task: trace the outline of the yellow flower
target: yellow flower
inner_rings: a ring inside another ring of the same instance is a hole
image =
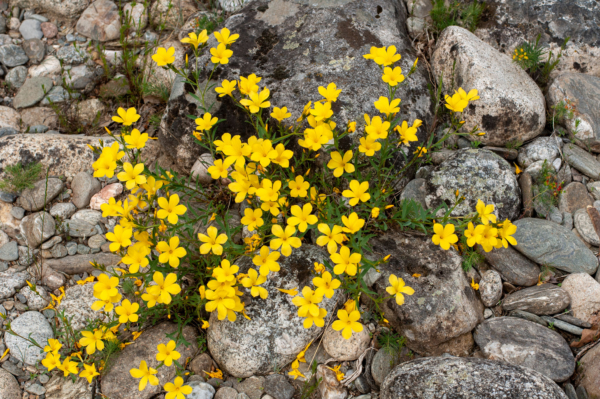
[[[253,210],[250,208],[246,208],[244,211],[244,216],[241,220],[241,223],[246,226],[247,226],[249,231],[252,232],[258,227],[261,227],[264,223],[262,217],[263,213],[261,209],[257,209]]]
[[[319,312],[318,315],[313,315],[311,312],[307,313],[304,317],[303,326],[306,330],[312,327],[313,323],[318,327],[323,327],[324,325],[324,318],[327,314],[327,310],[322,308],[318,308]]]
[[[366,59],[374,59],[379,56],[379,54],[385,51],[385,47],[379,48],[372,46],[370,49],[370,53],[362,56]]]
[[[344,373],[343,373],[340,371],[341,365],[337,365],[339,366],[332,368],[327,367],[331,370],[336,374],[336,378],[338,381],[342,381],[344,377]]]
[[[71,361],[71,357],[69,356],[67,357],[66,357],[62,364],[57,364],[56,367],[64,373],[64,377],[66,377],[70,374],[78,374],[79,371],[77,367],[77,363]]]
[[[202,320],[202,324],[201,328],[206,330],[207,329],[211,326],[210,325],[208,321],[204,320]]]
[[[379,65],[387,66],[392,64],[401,59],[401,55],[396,53],[396,47],[392,45],[387,48],[383,47],[379,50],[373,60]]]
[[[505,219],[506,220],[497,226],[499,227],[498,231],[498,235],[499,235],[497,247],[498,249],[501,245],[507,248],[509,243],[512,245],[517,245],[516,239],[512,236],[517,230],[517,226],[511,223],[511,220]]]
[[[295,180],[288,181],[288,185],[291,191],[290,192],[291,197],[299,197],[303,198],[307,196],[309,187],[310,187],[310,183],[304,180],[303,176],[296,176]]]
[[[400,67],[391,68],[389,67],[385,67],[384,70],[383,77],[382,75],[382,80],[387,83],[391,86],[395,86],[399,83],[403,82],[404,80],[405,79]]]
[[[159,303],[169,304],[171,301],[171,295],[177,295],[181,291],[181,287],[176,283],[177,279],[177,275],[174,273],[169,273],[165,278],[163,274],[159,272],[155,272],[153,276],[153,280],[156,285],[149,286],[147,291],[153,295],[158,296],[161,302]]]
[[[218,118],[216,117],[212,117],[212,115],[208,112],[204,114],[202,118],[198,118],[194,120],[197,125],[196,130],[201,131],[209,130],[218,122]]]
[[[307,227],[318,222],[318,217],[312,214],[313,208],[311,204],[307,203],[301,208],[297,205],[291,206],[291,213],[294,217],[289,217],[287,221],[289,226],[298,226],[298,231],[302,232],[306,231]]]
[[[342,244],[344,239],[344,235],[342,233],[342,227],[335,225],[331,228],[326,224],[322,223],[318,225],[318,229],[323,235],[318,237],[316,241],[317,245],[322,246],[326,246],[330,254],[337,252],[337,244]]]
[[[214,35],[218,42],[224,45],[227,45],[232,44],[239,38],[239,34],[230,34],[230,30],[228,28],[224,28],[219,32],[215,32]]]
[[[428,152],[427,148],[425,147],[418,146],[416,150],[412,153],[415,154],[417,154],[417,157],[421,157]]]
[[[227,95],[232,96],[232,93],[235,89],[237,82],[238,81],[233,81],[223,80],[222,85],[221,87],[216,87],[215,90],[218,94],[219,92],[219,97],[223,97]]]
[[[348,217],[342,215],[342,221],[344,225],[343,231],[349,233],[353,234],[359,231],[365,224],[365,220],[359,218],[356,212],[352,212]]]
[[[323,264],[318,262],[314,262],[314,269],[316,273],[322,273],[326,270],[324,265]],[[337,245],[336,248],[334,252],[338,251],[337,250]]]
[[[159,381],[155,374],[157,374],[157,370],[147,366],[146,360],[141,362],[138,370],[134,368],[130,369],[130,375],[134,378],[141,379],[139,385],[139,391],[143,391],[148,383],[153,386],[159,385]]]
[[[411,127],[408,127],[408,123],[404,120],[401,125],[397,125],[394,129],[400,136],[400,143],[409,146],[411,142],[418,141],[417,132],[417,128],[422,125],[422,120],[416,119]]]
[[[447,108],[454,112],[463,112],[464,108],[468,107],[468,100],[460,95],[459,93],[455,92],[454,96],[445,95],[446,107]]]
[[[160,219],[166,219],[172,224],[176,224],[178,221],[178,216],[185,214],[187,208],[183,205],[179,205],[179,196],[176,194],[172,194],[169,199],[162,197],[158,197],[157,201],[160,208],[157,213],[157,217]]]
[[[82,378],[86,378],[89,384],[90,383],[91,383],[93,378],[96,376],[100,375],[96,370],[95,364],[88,365],[83,363],[83,367],[86,369],[78,375]]]
[[[175,60],[175,48],[171,46],[168,50],[164,48],[159,47],[156,52],[151,58],[156,62],[157,66],[162,67],[160,66],[165,66],[174,62]]]
[[[289,166],[289,159],[294,155],[292,151],[290,150],[286,150],[284,145],[283,144],[279,144],[274,148],[277,153],[273,159],[272,158],[272,162],[279,165],[284,168],[288,168]]]
[[[169,242],[163,241],[159,242],[156,246],[156,249],[160,252],[159,259],[159,263],[166,263],[168,262],[171,267],[177,268],[180,263],[180,259],[188,254],[184,247],[179,247],[180,242],[179,237],[175,236],[175,237],[170,238]]]
[[[178,360],[182,355],[174,349],[176,349],[176,345],[175,341],[171,340],[166,344],[160,344],[157,346],[158,352],[156,356],[157,361],[162,362],[168,367],[170,367],[174,360]]]
[[[286,289],[276,288],[281,292],[282,292],[291,296],[294,296],[298,294],[298,289],[296,288],[290,290]]]
[[[464,232],[464,236],[467,237],[467,246],[472,247],[481,242],[483,231],[485,227],[484,225],[479,225],[475,228],[472,222],[469,222],[468,227]]]
[[[108,248],[113,252],[117,252],[121,247],[125,248],[131,245],[131,238],[133,233],[132,229],[126,229],[119,225],[115,225],[114,232],[109,232],[105,235],[107,239],[112,242]]]
[[[193,32],[188,34],[188,37],[181,40],[181,43],[193,45],[196,50],[197,50],[199,45],[204,43],[207,42],[208,38],[207,31],[205,28],[201,33],[197,35],[197,34]]]
[[[492,204],[485,205],[484,201],[478,200],[476,205],[476,209],[482,222],[485,226],[491,222],[496,224],[496,215],[493,214],[495,208],[496,207]]]
[[[395,99],[390,102],[387,97],[380,96],[378,102],[377,100],[374,104],[377,110],[381,113],[387,115],[399,112],[399,105],[401,101],[400,99]]]
[[[125,171],[118,173],[117,178],[121,181],[126,182],[126,188],[131,190],[133,188],[137,185],[146,183],[146,177],[142,173],[144,170],[144,163],[139,163],[134,166],[128,162],[123,164],[123,170]]]
[[[371,123],[364,128],[368,136],[374,139],[386,139],[388,136],[388,131],[390,127],[390,122],[382,121],[381,117],[377,116],[373,118]]]
[[[270,91],[268,88],[264,88],[261,92],[253,92],[249,93],[249,99],[244,99],[240,100],[240,103],[245,106],[248,107],[251,113],[258,113],[261,108],[269,108],[272,104],[267,100],[270,95]]]
[[[497,244],[498,229],[494,227],[490,224],[484,226],[483,231],[482,229],[481,239],[479,243],[486,252],[490,252]]]
[[[272,233],[276,238],[271,239],[270,246],[271,250],[278,250],[281,246],[281,252],[285,257],[289,256],[292,252],[292,248],[298,248],[301,246],[301,242],[299,238],[293,236],[296,230],[293,226],[286,226],[285,230],[279,225],[273,225],[272,228]]]
[[[220,160],[222,159],[215,160],[212,166],[208,167],[207,171],[213,179],[227,178],[228,174],[228,170],[233,163],[234,163],[236,159],[232,157],[230,157],[224,160]]]
[[[114,303],[116,303],[120,301],[122,297],[119,293],[117,295],[109,297],[105,299],[100,299],[100,300],[93,303],[91,307],[93,311],[99,311],[103,306],[105,312],[110,312],[112,311],[114,307]]]
[[[210,48],[210,52],[212,56],[210,61],[214,64],[226,64],[229,62],[229,58],[233,55],[233,51],[228,49],[225,44],[220,44],[215,48]]]
[[[458,237],[454,234],[455,226],[451,223],[444,226],[436,222],[433,227],[434,233],[435,233],[432,237],[432,241],[435,245],[439,245],[442,249],[447,250],[450,248],[450,244],[454,244],[458,241]]]
[[[323,300],[323,295],[316,294],[309,286],[305,286],[302,291],[302,296],[297,296],[292,299],[292,303],[296,306],[299,307],[298,312],[299,317],[306,317],[309,313],[314,317],[319,317],[321,313],[317,305]]]
[[[125,126],[129,126],[136,122],[140,119],[141,115],[138,115],[136,109],[132,107],[126,110],[120,107],[119,107],[117,111],[118,117],[113,115],[112,120],[115,122],[123,124]],[[118,142],[117,145],[118,148]],[[104,149],[103,152],[104,154]]]
[[[259,296],[263,299],[266,299],[268,296],[268,292],[264,287],[257,287],[265,282],[266,282],[267,277],[263,275],[259,275],[255,269],[249,269],[247,276],[241,280],[242,285],[247,288],[250,288],[250,292],[253,297]]]
[[[363,325],[357,322],[360,318],[360,312],[357,310],[352,311],[349,315],[345,309],[340,309],[337,313],[338,319],[332,323],[332,328],[336,331],[342,331],[342,335],[345,339],[349,339],[353,332],[361,332],[363,329]]]
[[[353,122],[349,122],[348,125],[347,129],[350,134],[356,130],[356,121],[351,121]]]
[[[316,291],[315,291],[317,295],[321,295],[330,298],[334,295],[334,290],[338,288],[342,283],[337,279],[332,279],[332,275],[327,271],[322,274],[322,277],[316,277],[312,280],[315,287],[317,287]]]
[[[140,149],[144,148],[148,139],[148,133],[142,133],[137,129],[133,129],[130,135],[125,135],[123,138],[127,145],[127,149]]]
[[[242,76],[240,78],[240,86],[239,84],[240,92],[244,95],[248,95],[253,92],[258,92],[259,88],[258,84],[262,78],[258,77],[254,74],[250,74],[247,78]]]
[[[218,230],[215,226],[210,226],[207,230],[207,235],[202,234],[198,233],[198,239],[203,243],[200,248],[200,254],[207,254],[212,251],[216,255],[221,255],[223,251],[222,244],[226,243],[228,238],[226,234],[222,234],[218,235]]]
[[[360,138],[360,142],[359,151],[367,156],[373,156],[375,152],[380,150],[381,148],[381,143],[380,143],[373,137],[369,135],[370,136]]]
[[[479,92],[475,89],[470,90],[467,94],[462,88],[459,88],[458,91],[459,96],[469,102],[474,101],[479,99],[478,93]]]
[[[325,130],[324,125],[319,125],[313,129],[309,128],[305,129],[304,134],[304,138],[298,140],[298,144],[302,147],[315,151],[319,150],[322,146],[328,142],[327,136],[325,134]]]
[[[319,94],[324,97],[327,102],[336,102],[338,97],[342,90],[341,89],[337,90],[335,83],[330,83],[326,88],[322,86],[321,85],[318,89]]]
[[[341,246],[339,253],[335,253],[330,255],[331,260],[336,264],[334,268],[334,273],[338,275],[344,273],[344,272],[349,275],[352,276],[356,275],[358,265],[362,258],[361,254],[357,253],[351,253],[349,248],[346,246]]]
[[[48,371],[50,371],[60,366],[61,365],[60,360],[60,354],[56,353],[49,352],[46,356],[46,358],[41,361],[42,365],[48,369]],[[7,353],[9,352],[5,352],[5,354]]]
[[[62,345],[58,340],[54,339],[48,339],[48,343],[49,344],[44,347],[44,352],[48,352],[54,354],[58,354],[58,352],[62,347]]]
[[[236,278],[235,275],[239,270],[239,267],[236,265],[231,265],[230,261],[226,259],[221,260],[221,265],[213,270],[212,277],[216,278],[217,282],[222,283],[226,283],[229,285],[234,283]]]
[[[279,191],[282,184],[280,180],[273,182],[267,178],[262,181],[262,186],[260,189],[256,190],[256,194],[260,199],[263,202],[273,201],[277,201],[279,197]]]
[[[136,322],[138,321],[138,316],[136,313],[139,309],[139,304],[135,303],[132,304],[128,299],[122,300],[121,306],[115,307],[115,311],[119,316],[119,323]]]
[[[289,375],[294,377],[294,381],[295,380],[299,377],[305,378],[305,376],[297,369],[292,369],[292,371],[288,372]]]
[[[400,306],[400,305],[404,304],[404,296],[401,294],[411,295],[415,292],[413,288],[406,286],[404,280],[401,278],[399,278],[392,273],[389,277],[390,286],[386,287],[386,291],[391,295],[394,295],[396,299],[396,303]]]
[[[280,253],[276,251],[271,252],[267,246],[262,246],[258,254],[252,258],[254,264],[259,267],[259,273],[264,276],[266,276],[271,272],[277,272],[281,269],[277,261],[280,257]]]
[[[343,307],[349,314],[354,311],[357,310],[356,302],[355,300],[350,298],[344,303]]]
[[[269,115],[278,121],[280,122],[284,119],[291,117],[291,113],[288,112],[287,107],[277,108],[279,107],[273,107],[273,112]]]
[[[101,352],[104,348],[104,343],[102,340],[102,336],[103,334],[101,330],[95,330],[94,332],[86,331],[82,331],[81,333],[83,337],[79,340],[79,345],[86,347],[86,352],[91,355],[95,352],[97,348]]]
[[[516,175],[519,175],[522,171],[516,163],[514,163],[515,167],[515,171]]]
[[[380,212],[380,209],[377,207],[373,207],[371,213],[371,217],[375,219],[379,216]]]
[[[471,287],[475,290],[479,290],[479,284],[474,282],[474,278],[472,277]]]
[[[355,167],[350,161],[352,160],[353,154],[351,150],[347,150],[343,157],[339,152],[335,151],[331,153],[331,159],[327,165],[330,169],[334,169],[333,173],[335,177],[340,177],[344,172],[351,173],[355,171]]]
[[[329,118],[333,115],[333,111],[331,109],[331,103],[327,102],[323,103],[315,103],[314,105],[314,109],[310,110],[310,114],[314,116],[316,121],[321,121],[325,120]]]
[[[360,202],[358,201],[367,202],[371,197],[368,192],[369,186],[369,182],[363,182],[361,183],[356,180],[352,180],[349,186],[349,190],[344,190],[342,194],[345,198],[350,198],[349,202],[350,206],[354,206]]]

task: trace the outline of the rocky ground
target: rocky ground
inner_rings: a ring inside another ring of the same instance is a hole
[[[326,399],[427,398],[600,398],[600,272],[598,266],[600,214],[600,6],[596,0],[491,0],[474,33],[455,25],[436,32],[429,0],[318,0],[312,1],[254,0],[242,8],[242,1],[219,0],[223,14],[193,0],[155,0],[148,5],[97,0],[0,0],[0,172],[5,179],[7,166],[40,162],[50,177],[19,193],[0,192],[0,312],[18,333],[42,343],[55,335],[56,312],[64,312],[77,330],[101,314],[89,309],[94,300],[89,277],[99,275],[89,261],[116,267],[121,259],[110,252],[105,235],[117,224],[113,217],[102,217],[100,205],[125,194],[117,178],[97,180],[90,171],[94,156],[86,145],[95,144],[105,128],[116,129],[110,118],[124,101],[136,101],[142,117],[137,127],[159,140],[149,142],[144,159],[211,182],[198,160],[203,151],[190,138],[195,124],[186,116],[198,109],[182,82],[167,72],[150,67],[140,47],[136,70],[155,85],[133,98],[123,64],[124,51],[121,33],[123,9],[135,17],[136,28],[123,33],[150,48],[175,46],[177,65],[182,66],[187,52],[178,41],[207,20],[215,21],[242,35],[224,79],[255,73],[271,88],[274,103],[285,104],[296,119],[311,93],[324,82],[333,82],[347,94],[335,109],[339,126],[362,118],[383,88],[378,69],[362,57],[371,46],[396,45],[405,72],[419,56],[418,70],[400,92],[403,119],[422,119],[424,125],[413,151],[437,125],[427,85],[443,76],[444,93],[457,87],[478,88],[481,99],[464,111],[465,129],[477,126],[486,133],[477,144],[462,138],[450,140],[402,186],[401,199],[411,198],[428,208],[455,201],[457,189],[466,201],[453,212],[458,217],[473,210],[478,199],[495,205],[499,219],[509,218],[517,227],[516,246],[484,253],[470,263],[454,250],[442,251],[426,237],[393,230],[371,242],[376,253],[392,255],[390,262],[367,276],[371,289],[384,293],[390,273],[402,277],[416,292],[401,308],[391,301],[384,305],[389,327],[367,322],[365,331],[346,341],[331,329],[312,334],[289,324],[287,304],[278,297],[283,282],[273,282],[266,307],[245,307],[254,319],[219,323],[212,319],[206,336],[208,352],[192,345],[181,352],[189,360],[187,382],[194,390],[188,399],[282,399],[319,397]],[[86,399],[91,398],[163,398],[159,385],[140,392],[128,371],[131,365],[153,358],[154,349],[175,326],[167,321],[148,330],[123,350],[99,383],[66,379],[38,364],[43,356],[17,337],[0,334],[0,366],[0,398]],[[572,38],[547,81],[535,80],[512,60],[513,49],[540,33],[542,44],[556,53],[567,37]],[[218,133],[249,135],[238,112],[226,98],[218,100],[214,115],[227,118]],[[288,374],[290,361],[312,340],[305,358],[317,361],[316,377],[305,363],[299,369],[307,377],[293,380]],[[321,252],[307,244],[292,265],[310,268]],[[382,338],[392,330],[405,338],[404,347],[382,347]],[[206,333],[190,327],[184,334],[190,343]],[[161,368],[160,383],[174,379],[173,369]],[[327,366],[339,365],[346,378],[341,383]],[[218,368],[225,373],[222,379],[210,378],[204,373]],[[555,117],[557,108],[566,103],[572,112]],[[315,377],[322,380],[315,391],[306,391]],[[42,297],[34,294],[25,281],[36,284]],[[342,145],[352,149],[356,144],[350,139]]]

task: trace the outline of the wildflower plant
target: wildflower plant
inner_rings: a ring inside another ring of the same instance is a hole
[[[93,167],[97,178],[116,176],[129,190],[121,200],[112,199],[102,206],[103,216],[117,218],[119,222],[107,236],[112,252],[121,255],[125,269],[93,265],[103,272],[94,283],[94,310],[104,313],[104,319],[61,343],[49,342],[44,366],[91,379],[106,366],[102,354],[110,344],[122,348],[138,338],[144,328],[166,318],[178,324],[178,330],[156,348],[156,357],[132,366],[131,376],[139,380],[139,389],[159,384],[156,374],[159,367],[176,367],[178,377],[164,385],[168,398],[180,398],[192,391],[181,379],[186,360],[181,356],[181,348],[188,345],[182,334],[183,326],[193,324],[203,329],[210,328],[209,314],[219,321],[234,322],[240,317],[248,318],[241,296],[246,293],[258,301],[267,300],[269,293],[262,285],[280,269],[280,262],[310,241],[328,251],[329,259],[315,264],[312,281],[314,286],[281,291],[290,295],[305,329],[324,327],[328,323],[346,339],[363,330],[359,305],[361,294],[370,297],[375,305],[374,318],[385,323],[379,304],[392,298],[399,306],[416,291],[395,275],[390,276],[386,297],[370,290],[364,280],[367,271],[388,261],[390,256],[372,260],[369,239],[390,228],[418,229],[431,235],[432,242],[445,250],[457,250],[458,234],[468,237],[469,248],[480,244],[485,251],[517,243],[512,236],[517,228],[508,221],[496,221],[493,205],[480,202],[475,211],[463,217],[451,217],[452,210],[464,199],[457,193],[454,207],[442,206],[434,210],[425,210],[413,201],[395,202],[394,182],[423,161],[451,135],[477,136],[480,131],[461,132],[460,113],[478,97],[477,90],[458,90],[444,102],[453,128],[438,142],[433,143],[433,135],[412,154],[408,149],[422,124],[421,120],[403,121],[399,116],[401,99],[397,97],[398,90],[417,69],[417,60],[404,76],[397,63],[401,57],[394,46],[379,48],[373,47],[364,57],[377,63],[389,90],[374,103],[375,114],[365,116],[365,132],[358,132],[355,120],[342,127],[335,124],[332,104],[345,94],[333,82],[321,87],[299,115],[292,116],[284,104],[272,104],[270,91],[255,74],[211,86],[200,87],[198,67],[181,70],[174,67],[171,49],[157,49],[156,64],[176,72],[195,88],[203,113],[194,117],[198,128],[192,134],[200,146],[214,158],[205,165],[215,184],[203,185],[192,178],[143,163],[141,153],[148,139],[131,126],[138,116],[135,110],[119,110],[115,120],[122,125],[119,132],[108,132],[114,140],[90,147],[99,156]],[[255,133],[247,139],[227,133],[217,136],[217,127],[222,121],[210,114],[211,105],[203,104],[209,89],[232,100],[245,114]],[[212,76],[217,67],[225,67],[235,54],[232,48],[239,36],[224,28],[214,34],[219,44],[211,49]],[[191,46],[196,58],[207,49],[208,36],[205,31],[191,34],[182,41]],[[331,298],[340,289],[348,301],[331,315],[321,305],[324,298]],[[235,227],[229,209],[235,204],[243,205],[241,226]],[[290,376],[303,376],[298,369],[307,348],[293,361]],[[255,267],[242,274],[237,264],[246,256]],[[353,149],[342,149],[339,142],[347,136],[356,141]],[[392,159],[400,155],[405,160],[401,169]],[[243,244],[233,238],[243,232]],[[295,142],[301,147],[294,153],[291,149]]]

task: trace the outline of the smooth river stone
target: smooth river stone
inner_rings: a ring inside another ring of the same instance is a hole
[[[555,223],[542,219],[526,218],[513,222],[517,227],[517,231],[513,236],[517,241],[516,249],[533,261],[571,273],[577,273],[584,272],[591,275],[598,269],[598,260],[594,254],[574,233]]]
[[[517,310],[521,310],[538,315],[551,315],[560,312],[570,305],[570,298],[567,292],[558,286],[550,284],[542,284],[544,285],[529,287],[515,292],[505,297],[502,303],[503,309],[507,311]]]

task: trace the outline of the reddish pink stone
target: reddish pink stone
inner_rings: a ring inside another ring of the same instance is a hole
[[[109,199],[115,197],[119,195],[123,192],[123,185],[120,183],[114,183],[106,186],[99,192],[92,197],[90,201],[90,205],[91,209],[97,210],[101,210],[101,205],[109,202]]]
[[[44,37],[49,38],[49,39],[54,38],[58,34],[58,30],[56,25],[50,22],[45,22],[41,23],[41,29],[43,33]]]

